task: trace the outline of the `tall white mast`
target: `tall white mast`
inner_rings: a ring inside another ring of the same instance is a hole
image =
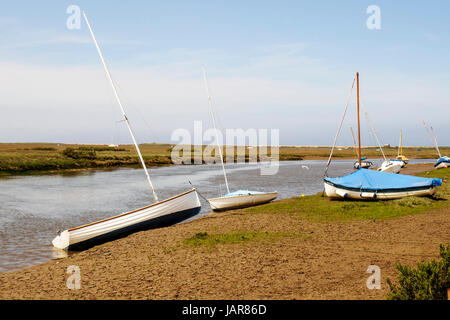
[[[442,157],[437,143],[436,137],[435,137],[433,128],[431,126],[431,131],[429,130],[427,125],[423,119],[422,122],[426,130],[435,146],[436,151],[437,151],[440,158]]]
[[[153,195],[155,202],[159,201],[158,200],[156,193],[154,189],[144,161],[133,132],[128,119],[126,115],[122,104],[116,88],[102,54],[88,20],[84,11],[82,13],[87,25],[93,40],[99,55],[112,88],[116,99],[118,103],[123,116],[128,128],[130,134],[137,151],[140,160],[145,173]]]
[[[217,145],[218,145],[219,154],[223,171],[227,192],[230,193],[228,182],[224,165],[222,151],[222,147],[220,143],[218,135],[218,131],[216,127],[215,116],[214,116],[212,99],[210,94],[208,82],[207,77],[206,68],[204,65],[203,68],[204,80],[207,94],[208,100],[210,107],[210,111],[215,131]]]
[[[381,146],[380,141],[379,141],[374,128],[372,123],[369,117],[367,112],[365,112],[365,115],[367,120],[369,124],[373,134],[375,137],[381,152],[385,161],[387,161],[386,157]]]
[[[432,126],[430,128],[431,130],[435,145],[436,149],[438,152],[440,158],[442,157],[440,152],[439,149],[435,133],[434,134],[434,130]]]

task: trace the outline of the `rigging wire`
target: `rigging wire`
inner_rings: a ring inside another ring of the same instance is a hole
[[[352,94],[356,78],[354,78],[353,81],[350,92],[345,108],[341,121],[338,128],[330,154],[329,158],[328,159],[324,174],[324,179],[327,175],[328,169],[331,162],[332,156],[336,145],[337,139],[341,130],[343,122],[345,118],[348,108]]]

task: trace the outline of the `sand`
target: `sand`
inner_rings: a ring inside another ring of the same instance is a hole
[[[240,211],[217,213],[189,222],[166,228],[145,231],[74,254],[66,258],[19,270],[0,274],[0,299],[384,299],[388,291],[387,278],[396,279],[395,263],[415,265],[417,261],[438,258],[440,243],[450,243],[450,207],[419,214],[406,216],[387,220],[316,223],[284,215],[282,220],[274,214],[244,214]],[[303,235],[299,237],[282,237],[265,241],[252,241],[235,244],[221,244],[211,248],[188,246],[182,242],[198,232],[218,233],[229,232],[236,230],[255,230]],[[381,290],[370,290],[366,287],[367,267],[374,264],[381,268]],[[67,267],[73,265],[80,267],[80,290],[67,289],[66,282],[68,278]]]

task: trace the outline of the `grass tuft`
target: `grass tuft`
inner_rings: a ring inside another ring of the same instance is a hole
[[[201,232],[194,235],[184,240],[183,243],[186,245],[196,247],[201,246],[205,246],[210,248],[220,244],[234,244],[252,241],[273,240],[279,238],[293,237],[298,238],[305,238],[305,236],[297,234],[284,233],[276,232],[266,232],[256,231],[252,232],[240,231],[225,233],[215,234],[209,234],[206,232]]]

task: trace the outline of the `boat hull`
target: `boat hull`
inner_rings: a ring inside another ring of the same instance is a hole
[[[378,168],[378,171],[384,172],[395,173],[399,173],[404,164],[403,161],[384,161],[381,166],[382,167]]]
[[[436,187],[427,187],[422,189],[399,191],[389,191],[389,190],[373,192],[374,191],[363,191],[348,189],[340,187],[335,186],[324,181],[325,191],[329,198],[344,199],[366,200],[383,199],[397,199],[406,197],[411,196],[429,196],[433,195],[436,191]]]
[[[201,206],[196,190],[192,190],[146,207],[112,217],[79,227],[66,230],[60,233],[52,242],[53,246],[59,249],[74,250],[84,250],[96,245],[123,237],[135,232],[140,231],[168,226],[185,220],[199,213]]]
[[[361,163],[361,167],[359,166],[359,162],[355,162],[354,164],[354,168],[357,169],[361,168],[366,169],[370,168],[373,164],[372,162],[368,161],[362,161]]]
[[[226,197],[213,198],[207,199],[213,211],[220,211],[248,207],[262,204],[267,203],[273,200],[277,197],[278,193],[276,192],[272,192],[266,193],[243,195]]]
[[[435,169],[447,168],[450,167],[450,163],[448,162],[443,162],[439,163],[436,167],[435,165]]]

